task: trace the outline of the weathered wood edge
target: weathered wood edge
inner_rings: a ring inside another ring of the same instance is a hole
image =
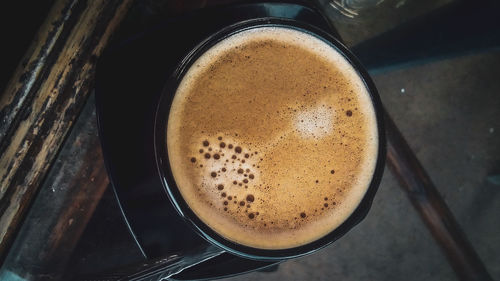
[[[102,158],[101,148],[97,134],[97,127],[94,102],[92,97],[85,106],[82,113],[75,123],[74,128],[65,142],[56,161],[44,181],[17,235],[0,273],[0,279],[6,275],[16,275],[26,280],[60,280],[71,256],[85,228],[109,183]]]
[[[1,117],[11,121],[0,141],[0,261],[4,257],[11,240],[34,194],[47,172],[65,137],[88,97],[92,84],[96,61],[130,6],[131,0],[119,1],[85,1],[81,0],[67,1],[61,0],[55,3],[38,36],[39,40],[31,47],[26,58],[7,87],[0,102]],[[48,41],[54,41],[43,62],[36,59]],[[41,64],[39,68],[31,69],[37,62]],[[28,89],[19,92],[20,87]],[[46,28],[54,24],[54,29]],[[62,27],[56,23],[63,22]]]

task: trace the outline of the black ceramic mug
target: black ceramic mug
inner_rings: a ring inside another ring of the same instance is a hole
[[[341,237],[362,220],[367,214],[380,182],[384,167],[385,151],[385,140],[383,124],[382,107],[378,94],[374,85],[368,74],[350,51],[340,42],[330,34],[309,24],[295,20],[276,18],[259,18],[236,23],[221,30],[208,37],[190,51],[181,61],[167,82],[158,105],[155,120],[155,151],[158,169],[165,189],[172,204],[179,214],[196,232],[213,246],[209,251],[215,256],[224,251],[244,258],[268,261],[279,261],[297,257],[312,253],[328,245]],[[279,27],[291,29],[311,35],[326,43],[343,56],[355,70],[363,82],[371,98],[376,117],[378,136],[378,152],[374,172],[367,190],[364,196],[352,214],[339,226],[326,235],[312,242],[296,247],[285,249],[259,249],[235,243],[221,236],[202,221],[196,215],[183,198],[173,177],[167,151],[167,127],[169,113],[174,95],[179,84],[188,70],[196,60],[214,45],[231,36],[247,30],[257,29],[264,27]]]

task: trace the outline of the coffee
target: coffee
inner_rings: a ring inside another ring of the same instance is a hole
[[[240,32],[221,41],[200,56],[185,74],[176,91],[168,118],[167,135],[167,147],[170,164],[177,187],[188,205],[201,220],[220,235],[231,241],[247,246],[264,249],[285,249],[303,245],[323,237],[344,222],[355,209],[363,197],[372,179],[377,158],[378,142],[376,117],[369,93],[360,77],[349,63],[335,48],[314,36],[291,28],[277,27],[261,27]]]

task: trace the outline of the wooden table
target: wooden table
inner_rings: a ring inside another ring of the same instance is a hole
[[[131,0],[90,1],[76,0],[59,0],[54,3],[46,20],[39,30],[36,38],[22,60],[0,98],[0,262],[6,261],[7,265],[23,265],[17,273],[27,280],[43,279],[59,280],[80,237],[109,183],[105,169],[97,133],[94,103],[92,98],[93,80],[96,61],[113,35],[119,34],[118,28],[132,4]],[[390,117],[386,115],[386,126],[388,141],[388,164],[439,245],[445,253],[459,278],[463,280],[490,280],[489,275],[434,186]],[[165,5],[172,13],[206,5],[205,1],[175,2]]]

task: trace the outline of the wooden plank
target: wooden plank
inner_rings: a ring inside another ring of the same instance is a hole
[[[398,180],[400,185],[407,194],[409,198],[436,241],[441,248],[455,272],[460,280],[493,280],[487,271],[484,265],[456,221],[453,215],[439,193],[437,189],[389,115],[386,112],[385,119],[388,147],[387,163],[389,167]]]
[[[74,121],[78,115],[89,94],[94,73],[96,60],[104,48],[129,8],[131,0],[98,0],[94,1],[76,0],[60,0],[55,3],[37,36],[6,88],[0,100],[0,260],[3,258],[24,214]]]
[[[92,98],[87,104],[68,138],[65,142],[57,160],[51,169],[28,213],[0,273],[0,280],[22,277],[25,280],[60,280],[71,254],[109,183],[102,156],[97,130],[94,101]]]

